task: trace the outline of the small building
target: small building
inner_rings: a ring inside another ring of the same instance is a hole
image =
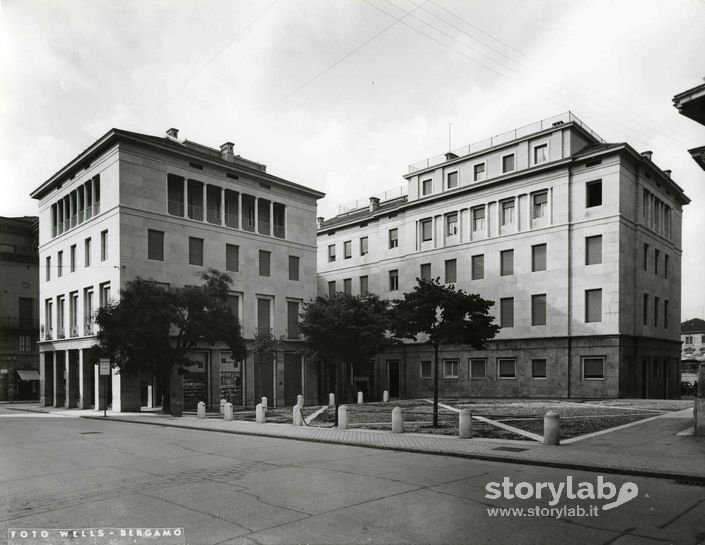
[[[38,302],[39,298],[38,271],[38,217],[0,217],[0,315],[0,401],[39,400],[39,353],[37,347],[39,332]]]
[[[699,364],[705,361],[705,320],[694,318],[684,321],[681,325],[681,338],[682,344],[681,359],[683,366],[683,372],[692,373],[697,373]]]
[[[384,298],[400,298],[415,286],[417,278],[433,278],[496,302],[492,310],[501,331],[482,351],[462,346],[442,346],[439,388],[442,396],[605,398],[628,397],[678,397],[680,376],[681,224],[683,207],[690,201],[668,172],[656,166],[649,151],[639,153],[627,143],[607,143],[571,113],[559,115],[411,165],[402,188],[341,209],[341,214],[318,223],[318,293],[323,296],[340,291],[356,294],[375,293]],[[432,395],[432,349],[428,344],[408,343],[352,370],[354,385],[379,399],[384,389],[393,397],[424,397]]]
[[[87,408],[97,406],[101,393],[96,362],[89,361],[89,348],[96,343],[95,310],[109,301],[119,299],[120,288],[138,276],[173,288],[200,283],[199,274],[210,267],[230,274],[234,281],[229,301],[241,322],[243,336],[249,345],[245,361],[233,361],[225,346],[200,346],[189,355],[189,372],[184,381],[184,409],[194,409],[200,400],[215,408],[223,398],[237,405],[252,405],[265,394],[273,405],[295,404],[297,395],[316,391],[316,372],[307,360],[296,322],[302,303],[316,296],[315,227],[316,203],[323,193],[270,174],[266,166],[235,154],[234,144],[227,142],[217,149],[178,137],[178,129],[170,129],[163,138],[113,128],[41,184],[31,195],[39,201],[40,333],[41,402],[45,405]],[[107,396],[114,411],[131,411],[158,404],[160,397],[154,377],[145,372],[138,377],[113,372]],[[276,355],[255,364],[254,340],[257,333],[271,334],[276,342]]]

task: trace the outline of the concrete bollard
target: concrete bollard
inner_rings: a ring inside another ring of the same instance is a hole
[[[300,408],[303,408],[304,404],[304,396],[302,395],[298,395],[297,397],[297,401],[296,405]]]
[[[459,438],[472,438],[472,417],[470,409],[461,409],[459,416]]]
[[[330,393],[329,396],[329,404],[328,402],[329,407],[334,407],[335,405],[335,395],[334,393]]]
[[[228,402],[224,404],[223,413],[225,422],[226,421],[232,421],[233,419],[233,404]]]
[[[225,405],[227,402],[227,400],[225,399],[220,399],[220,414],[223,415],[224,413]]]
[[[547,412],[544,418],[544,433],[543,444],[548,445],[560,445],[560,424],[559,415],[554,412]]]
[[[363,392],[359,391],[357,395],[357,403],[359,404],[363,404],[364,398]]]
[[[267,409],[268,407],[268,401],[267,397],[263,396],[261,399],[261,403],[264,409]]]
[[[197,414],[199,419],[204,419],[206,416],[206,410],[205,403],[203,402],[198,402],[197,407]]]
[[[404,433],[404,422],[402,410],[400,407],[395,407],[392,412],[392,433]]]
[[[303,418],[301,412],[301,408],[298,404],[293,407],[293,425],[296,426],[303,426]]]
[[[345,404],[338,407],[338,429],[348,429],[348,408]]]
[[[383,390],[383,402],[387,403],[388,401],[389,403],[389,393],[386,389],[384,392]]]
[[[256,407],[256,422],[260,424],[266,423],[265,422],[265,408],[262,404],[258,404]]]

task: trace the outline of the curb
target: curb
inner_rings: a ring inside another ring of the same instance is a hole
[[[686,474],[655,470],[598,466],[593,465],[560,461],[551,461],[532,459],[520,459],[480,453],[467,453],[398,446],[391,446],[375,444],[366,444],[336,440],[316,439],[304,437],[293,437],[281,434],[265,434],[236,430],[227,430],[196,426],[184,426],[165,422],[141,421],[114,417],[106,418],[101,416],[85,415],[80,418],[112,422],[139,424],[181,429],[258,437],[350,446],[411,453],[453,457],[514,464],[598,472],[604,474],[613,474],[674,480],[686,480],[705,484],[705,476],[695,476]]]

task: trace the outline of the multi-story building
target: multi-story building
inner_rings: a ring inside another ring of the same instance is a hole
[[[0,221],[0,310],[0,401],[30,400],[39,399],[39,356],[37,344],[39,330],[38,321],[38,300],[39,296],[37,247],[38,239],[38,223],[36,217],[22,217],[8,218],[2,217]]]
[[[673,102],[675,106],[681,114],[705,126],[705,83],[681,93],[673,97]],[[705,146],[690,149],[689,152],[698,165],[705,171]]]
[[[683,362],[696,362],[705,361],[705,320],[694,318],[684,321],[681,325],[682,357]]]
[[[232,142],[215,149],[179,138],[177,129],[170,129],[164,138],[112,129],[31,193],[39,202],[40,314],[41,402],[47,406],[96,407],[100,394],[97,366],[89,358],[89,348],[96,343],[93,315],[98,307],[119,296],[120,289],[129,280],[140,277],[173,287],[199,284],[199,273],[210,267],[230,274],[234,281],[230,300],[250,349],[244,362],[233,361],[225,346],[203,346],[189,355],[190,367],[184,381],[184,408],[193,408],[199,400],[213,406],[223,397],[238,405],[250,405],[263,394],[274,404],[295,403],[297,394],[315,390],[316,373],[310,369],[298,334],[297,317],[303,302],[315,296],[315,225],[316,203],[323,193],[269,174],[265,166],[235,154]],[[153,378],[148,372],[138,377],[113,372],[108,397],[115,411],[135,410],[158,401]],[[276,341],[276,357],[255,363],[253,340],[257,332],[271,333]]]
[[[406,195],[389,199],[371,198],[368,206],[347,211],[326,221],[319,217],[318,242],[319,295],[345,291],[353,294],[375,292],[385,298],[400,298],[416,284],[416,278],[435,278],[496,302],[492,310],[502,331],[482,351],[460,346],[443,346],[440,379],[442,396],[519,396],[583,398],[628,396],[645,397],[678,396],[680,348],[681,227],[682,206],[690,202],[679,186],[651,160],[651,152],[638,153],[626,143],[607,144],[569,112],[410,166],[406,179]],[[417,397],[431,395],[433,351],[428,344],[410,343],[354,370],[355,385],[377,396],[387,389],[391,396]]]

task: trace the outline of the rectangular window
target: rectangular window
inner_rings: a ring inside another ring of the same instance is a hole
[[[368,237],[361,237],[360,240],[360,255],[363,256],[367,254],[368,252]]]
[[[84,313],[84,335],[93,335],[93,324],[94,320],[93,313],[94,312],[93,305],[93,293],[94,293],[92,288],[85,288],[83,292],[83,296],[84,302],[83,301]]]
[[[474,359],[470,359],[470,379],[487,379],[486,366],[486,359],[472,358]]]
[[[545,379],[547,375],[546,376],[546,372],[547,364],[546,359],[532,359],[532,378],[537,379]]]
[[[539,294],[535,295],[532,295],[532,326],[546,325],[547,314],[546,309],[546,294]]]
[[[658,297],[654,297],[653,314],[653,325],[654,327],[658,327],[659,317],[659,312],[660,298]]]
[[[78,301],[79,299],[78,292],[71,292],[69,295],[69,337],[79,337],[78,320]]]
[[[337,289],[336,285],[336,281],[329,281],[328,284],[328,297],[333,298],[336,294]]]
[[[505,173],[510,172],[515,170],[515,157],[512,153],[512,155],[502,156],[502,172]]]
[[[548,161],[548,144],[541,144],[534,147],[534,155],[533,153],[534,164],[539,164]]]
[[[164,232],[149,229],[148,232],[148,260],[164,261]]]
[[[18,352],[32,352],[34,348],[33,347],[34,344],[31,335],[20,335],[18,338]]]
[[[485,163],[480,163],[482,164],[477,164],[473,166],[474,181],[481,181],[485,179],[485,172],[486,168]]]
[[[171,174],[167,174],[168,193],[167,200],[168,198],[167,208],[169,214],[184,217],[184,179],[185,178]]]
[[[352,295],[352,280],[351,278],[347,278],[343,280],[344,285],[343,286],[343,292],[347,295]]]
[[[445,283],[449,284],[457,281],[457,259],[445,260]]]
[[[456,188],[458,185],[458,173],[457,171],[455,172],[451,172],[447,174],[447,188],[449,189]]]
[[[203,221],[204,203],[204,198],[203,183],[195,180],[189,179],[187,183],[187,212],[188,218],[200,221]]]
[[[430,262],[425,264],[421,264],[420,269],[420,278],[423,280],[431,280],[432,271]]]
[[[645,243],[643,246],[643,270],[648,270],[648,260],[649,244]]]
[[[432,240],[432,234],[433,230],[432,228],[433,226],[432,219],[421,220],[422,241],[428,241]]]
[[[108,230],[101,231],[101,261],[106,261],[108,258]]]
[[[594,207],[602,205],[602,180],[587,182],[586,185],[586,208]]]
[[[335,244],[332,244],[328,246],[328,262],[335,262],[336,260],[336,248]]]
[[[546,271],[546,266],[547,244],[540,244],[538,245],[532,245],[532,272],[542,271]]]
[[[484,254],[472,256],[471,261],[472,267],[471,276],[472,280],[478,280],[484,278]]]
[[[685,336],[685,344],[693,344],[693,336]]]
[[[271,252],[263,250],[259,250],[259,276],[269,277],[271,272]]]
[[[45,273],[46,281],[50,281],[51,277],[51,257],[49,256],[47,257],[46,258],[46,266]]]
[[[587,265],[602,264],[602,235],[598,235],[596,236],[590,236],[585,238],[585,264]]]
[[[45,301],[45,311],[46,333],[46,339],[50,341],[53,337],[53,302],[50,298]]]
[[[398,247],[398,230],[399,229],[395,228],[389,230],[389,249]]]
[[[602,322],[602,289],[592,289],[590,290],[585,290],[585,323],[596,322]]]
[[[654,274],[656,275],[660,274],[658,272],[659,267],[660,253],[660,252],[657,248],[654,251]]]
[[[669,275],[669,256],[668,254],[664,254],[664,278],[668,279]]]
[[[582,359],[583,367],[583,380],[604,380],[604,357],[585,357]]]
[[[57,296],[56,300],[57,310],[57,338],[65,338],[65,298],[62,294],[62,296]]]
[[[430,195],[432,191],[432,182],[431,178],[426,180],[422,181],[422,196]]]
[[[513,275],[514,272],[513,265],[514,250],[506,250],[500,252],[500,272],[501,276]]]
[[[451,213],[446,216],[446,236],[453,236],[457,235],[458,231],[458,213]]]
[[[472,228],[474,232],[484,231],[485,225],[485,207],[477,208],[472,210]]]
[[[60,277],[63,275],[63,251],[59,251],[57,255],[57,276]]]
[[[669,328],[669,302],[668,300],[664,300],[664,314],[663,318],[664,324],[664,328],[667,329]]]
[[[537,219],[542,218],[547,216],[548,192],[543,192],[532,195],[532,219]]]
[[[299,321],[299,303],[294,301],[287,301],[287,339],[299,339],[299,329],[298,325]]]
[[[294,281],[299,281],[300,277],[300,272],[299,274],[300,266],[300,258],[297,256],[289,256],[289,280]]]
[[[350,259],[352,256],[352,241],[345,241],[344,244],[344,259]]]
[[[369,295],[369,293],[368,276],[360,276],[360,295],[364,297],[365,296]]]
[[[389,272],[389,290],[391,291],[395,291],[399,289],[399,283],[398,270],[393,270]]]
[[[110,303],[110,282],[106,282],[99,285],[99,301],[100,307],[104,307]]]
[[[516,379],[516,360],[514,359],[503,358],[498,360],[498,365],[499,379]]]
[[[421,361],[420,364],[420,378],[432,378],[432,362],[430,361]]]
[[[443,360],[444,378],[459,378],[459,360],[455,359],[450,359],[448,360]]]
[[[226,244],[226,271],[235,272],[239,272],[239,246],[230,244]]]
[[[199,238],[189,237],[189,265],[203,266],[203,254],[204,240]]]
[[[509,201],[505,201],[501,203],[501,225],[503,226],[512,224],[514,220],[514,213],[515,205],[513,200]]]
[[[258,333],[271,333],[271,299],[267,298],[257,298],[257,323]]]
[[[76,246],[75,244],[70,246],[70,272],[75,272],[76,266]]]
[[[228,307],[233,316],[239,319],[240,318],[239,303],[239,296],[235,294],[228,294]]]
[[[19,328],[33,328],[34,305],[33,298],[19,297],[18,304],[19,302],[19,317]]]
[[[649,307],[649,295],[645,293],[643,295],[643,325],[648,325]]]
[[[503,328],[509,328],[514,326],[514,298],[500,298],[500,326]]]
[[[92,250],[91,237],[85,239],[84,246],[84,265],[87,269],[91,264],[91,254]]]

